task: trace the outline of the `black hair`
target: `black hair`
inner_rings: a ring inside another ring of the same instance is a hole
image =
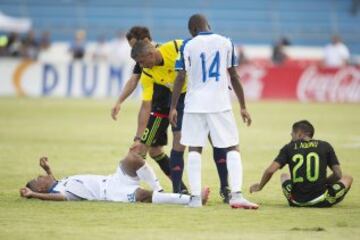
[[[192,33],[197,34],[201,31],[205,31],[207,28],[209,31],[210,27],[207,20],[205,16],[201,14],[194,14],[189,18],[188,25],[188,29],[190,32],[195,31]]]
[[[151,41],[152,40],[149,29],[147,27],[143,26],[134,26],[126,33],[126,37],[128,41],[129,41],[134,38],[137,40],[145,40],[143,39],[147,38]]]
[[[30,180],[28,183],[27,181],[26,187],[33,191],[33,192],[37,192],[38,190],[36,187],[36,181],[37,180],[34,179]]]
[[[302,121],[295,122],[292,127],[293,131],[296,132],[300,130],[301,131],[307,135],[307,136],[312,138],[314,136],[315,130],[313,126],[309,121],[305,120],[300,120]]]

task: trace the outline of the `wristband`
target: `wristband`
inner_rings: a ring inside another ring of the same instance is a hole
[[[135,136],[133,140],[135,142],[136,141],[140,141],[141,139],[141,137],[137,136]]]

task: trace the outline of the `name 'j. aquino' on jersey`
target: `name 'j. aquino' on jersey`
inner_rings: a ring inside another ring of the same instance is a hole
[[[174,68],[176,60],[177,59],[179,50],[183,43],[183,40],[174,40],[164,43],[157,47],[161,54],[163,59],[163,64],[160,66],[155,66],[151,68],[143,68],[140,80],[142,87],[143,93],[142,91],[142,96],[144,101],[148,101],[152,100],[154,83],[167,87],[172,92],[177,73]],[[182,93],[186,92],[186,84],[183,85]]]
[[[283,147],[274,161],[280,164],[281,168],[287,164],[288,164],[291,175],[291,179],[293,184],[292,195],[295,200],[301,202],[309,201],[321,195],[326,191],[327,167],[331,167],[335,165],[339,165],[338,159],[332,146],[328,142],[324,141],[311,139],[307,141],[303,140],[292,141]]]
[[[231,101],[229,87],[228,69],[237,66],[237,57],[234,45],[230,39],[221,35],[210,32],[203,32],[191,39],[185,40],[180,50],[180,54],[175,66],[175,70],[185,70],[188,78],[188,85],[185,103],[185,112],[204,113],[219,112],[231,110]]]

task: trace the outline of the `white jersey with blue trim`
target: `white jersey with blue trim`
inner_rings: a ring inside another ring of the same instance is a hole
[[[228,69],[237,65],[236,55],[233,43],[230,39],[220,35],[209,32],[202,32],[193,38],[184,42],[180,51],[181,56],[176,63],[176,70],[185,70],[188,77],[188,83],[187,92],[185,100],[185,112],[194,113],[210,113],[221,112],[231,110],[231,100],[229,88],[229,82]]]
[[[67,177],[58,181],[52,188],[49,192],[56,192],[60,193],[65,196],[69,200],[79,200],[83,199],[88,200],[96,200],[94,201],[104,200],[105,196],[104,195],[104,191],[106,187],[106,182],[109,180],[110,176],[92,175],[76,175],[74,176]]]
[[[140,179],[137,177],[132,177],[126,174],[122,169],[120,164],[114,174],[106,176],[100,175],[77,175],[64,178],[55,183],[49,191],[51,193],[60,193],[65,196],[67,200],[82,200],[105,201],[128,202],[136,202],[135,195],[137,189],[140,188]]]

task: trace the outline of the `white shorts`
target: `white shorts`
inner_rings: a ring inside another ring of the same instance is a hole
[[[231,110],[223,112],[215,113],[184,113],[183,120],[181,135],[181,144],[186,146],[197,147],[204,147],[210,133],[211,140],[214,147],[222,148],[226,148],[240,144],[239,143],[239,139],[237,127],[235,121],[233,114]]]
[[[128,175],[121,169],[121,164],[117,169],[116,173],[108,177],[104,191],[104,200],[108,201],[127,202],[134,202],[136,201],[135,194],[136,190],[141,187],[140,186],[140,182],[139,178],[135,177],[132,177]]]
[[[62,193],[66,196],[68,200],[81,200],[83,199],[92,201],[93,200],[97,201],[102,199],[102,194],[104,186],[104,183],[109,176],[91,175],[74,175],[76,176],[71,176],[67,178],[60,180],[58,184],[54,190]]]

